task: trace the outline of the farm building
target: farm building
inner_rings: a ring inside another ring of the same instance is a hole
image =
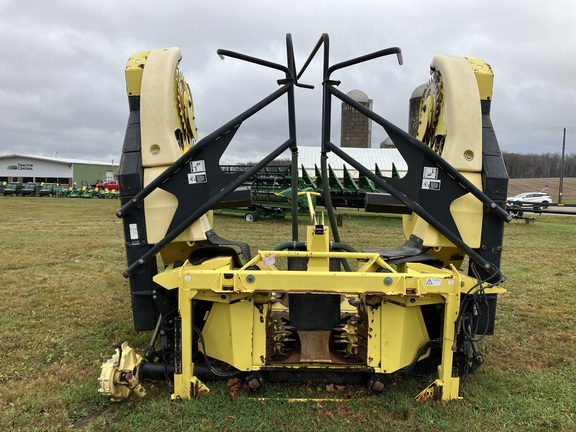
[[[408,168],[406,163],[396,148],[347,148],[343,151],[370,170],[374,172],[375,168],[376,163],[384,176],[392,177],[392,165],[394,164],[400,176],[404,176]],[[299,167],[304,166],[309,175],[313,177],[315,174],[315,165],[320,169],[321,163],[321,153],[319,147],[306,147],[302,146],[298,148],[299,158]],[[341,178],[344,176],[343,166],[345,165],[352,177],[357,178],[359,173],[356,170],[333,153],[328,153],[328,163],[338,177]]]
[[[374,173],[376,170],[376,164],[382,174],[387,177],[393,177],[393,167],[395,167],[399,176],[402,177],[407,173],[408,167],[405,161],[398,150],[394,147],[386,148],[344,148],[344,152]],[[321,147],[301,146],[298,149],[298,175],[303,177],[302,166],[310,177],[314,178],[316,174],[316,168],[321,169]],[[346,166],[347,171],[354,179],[358,179],[359,174],[357,170],[347,163],[331,151],[328,155],[328,163],[331,169],[338,178],[342,179],[344,176],[344,166]],[[277,166],[285,170],[289,170],[291,153],[286,150],[271,166]],[[221,165],[221,169],[226,172],[244,171],[254,163],[249,164],[229,165]]]
[[[75,183],[79,186],[83,184],[94,185],[99,180],[113,180],[117,178],[118,170],[118,165],[111,162],[92,161],[84,160],[12,154],[8,155],[0,155],[0,181],[31,182],[42,182],[59,183],[63,185],[71,185]]]

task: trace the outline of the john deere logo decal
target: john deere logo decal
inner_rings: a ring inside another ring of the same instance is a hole
[[[16,170],[18,169],[17,165],[8,165],[7,168],[7,170]]]

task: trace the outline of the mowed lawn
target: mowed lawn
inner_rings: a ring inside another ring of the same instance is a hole
[[[101,362],[113,354],[112,343],[128,341],[141,351],[147,346],[151,334],[133,331],[128,284],[121,274],[126,266],[121,222],[113,215],[120,203],[116,200],[0,197],[0,431],[64,430],[139,431],[217,430],[222,431],[357,431],[380,430],[407,431],[576,431],[576,218],[567,216],[538,216],[533,224],[514,219],[506,228],[502,269],[508,280],[502,285],[509,291],[499,298],[495,336],[485,338],[481,345],[487,363],[470,377],[464,400],[447,403],[417,403],[414,398],[434,377],[399,378],[382,396],[371,395],[361,386],[336,387],[324,384],[270,385],[256,395],[243,388],[233,400],[225,382],[210,383],[211,393],[195,400],[171,403],[169,386],[163,382],[146,382],[147,398],[133,398],[116,405],[96,392]],[[342,241],[360,249],[398,246],[403,242],[401,218],[347,211],[341,233]],[[290,220],[263,219],[250,225],[240,216],[215,214],[215,229],[220,236],[250,243],[253,250],[273,248],[277,244],[290,239]],[[307,219],[301,216],[302,232]]]

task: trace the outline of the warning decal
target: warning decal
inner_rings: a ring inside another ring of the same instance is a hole
[[[136,223],[131,223],[133,224],[129,224],[129,228],[130,238],[132,240],[137,240],[139,239],[138,228]]]
[[[191,172],[188,176],[188,184],[198,184],[207,182],[207,177],[205,165],[205,160],[201,160],[197,161],[190,161],[190,168]]]
[[[422,189],[431,190],[440,190],[441,186],[441,180],[438,180],[439,174],[439,167],[424,167],[423,172]]]
[[[425,281],[425,285],[428,286],[441,286],[441,282],[443,281],[439,278],[426,278]]]
[[[423,174],[423,178],[426,179],[438,179],[439,168],[437,167],[424,167]]]
[[[262,260],[265,267],[268,267],[272,265],[276,262],[276,258],[275,254],[272,254],[266,257]]]
[[[441,186],[441,181],[437,180],[423,179],[422,184],[422,189],[433,190],[440,190]]]

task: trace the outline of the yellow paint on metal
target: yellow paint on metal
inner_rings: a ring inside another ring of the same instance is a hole
[[[441,398],[445,400],[458,398],[458,378],[452,378],[452,352],[460,292],[469,290],[476,281],[454,269],[438,269],[417,262],[404,266],[405,272],[401,273],[381,265],[378,253],[307,251],[262,251],[241,269],[226,268],[227,261],[220,259],[213,263],[208,261],[199,266],[193,266],[187,262],[182,266],[155,277],[155,281],[168,288],[178,285],[183,347],[181,374],[176,374],[173,398],[189,398],[193,396],[193,365],[187,352],[191,351],[190,338],[194,317],[189,306],[193,300],[203,299],[214,303],[208,316],[203,332],[207,344],[206,353],[209,357],[225,362],[242,371],[258,371],[264,367],[268,369],[281,368],[299,370],[323,370],[329,365],[332,370],[371,367],[375,373],[392,373],[411,363],[419,350],[429,339],[420,306],[432,304],[443,305],[445,312],[442,331],[442,363],[434,387]],[[270,305],[270,292],[326,292],[356,295],[360,302],[358,312],[368,324],[366,364],[337,364],[309,361],[294,363],[266,362],[266,326]],[[304,257],[322,264],[310,266],[307,271],[286,271],[271,267],[266,270],[247,270],[272,253],[285,257]],[[359,265],[359,271],[350,273],[328,271],[328,260],[344,257],[369,262]],[[310,230],[309,235],[312,240],[309,247],[326,248],[322,232]],[[381,268],[386,268],[386,273],[376,272]],[[487,288],[489,294],[493,288]]]
[[[210,357],[223,361],[243,371],[252,371],[253,315],[254,306],[251,298],[231,304],[215,303],[210,311],[202,332],[206,341],[206,354]]]
[[[254,306],[252,309],[252,341],[248,349],[250,349],[252,358],[252,370],[258,370],[265,365],[266,351],[266,335],[267,319],[270,308],[270,295],[265,296],[266,302],[262,304],[263,296],[261,295],[254,295]]]
[[[492,98],[494,74],[490,65],[486,62],[477,58],[471,57],[466,57],[466,59],[470,65],[475,75],[478,86],[481,101],[482,100],[491,100]]]
[[[420,394],[420,398],[437,397],[446,400],[459,398],[459,379],[452,376],[455,323],[459,313],[460,295],[474,289],[479,281],[457,271],[455,267],[440,269],[419,263],[387,264],[378,253],[356,252],[331,252],[330,247],[330,231],[316,215],[311,200],[312,193],[307,193],[311,222],[307,230],[307,251],[261,251],[240,269],[234,268],[230,257],[218,257],[193,266],[188,260],[180,267],[167,269],[153,278],[156,283],[169,290],[177,289],[181,332],[180,361],[175,372],[173,399],[188,399],[209,390],[194,374],[194,364],[192,359],[194,330],[194,302],[200,300],[212,302],[202,330],[207,356],[245,372],[274,369],[351,371],[392,373],[411,363],[419,350],[429,339],[420,306],[437,305],[443,310],[441,363],[438,369],[438,378]],[[478,59],[440,56],[433,60],[432,68],[437,80],[422,102],[419,136],[440,137],[439,154],[481,189],[481,125],[480,100],[491,99],[493,75],[490,65]],[[197,136],[191,92],[179,69],[180,50],[171,49],[141,51],[130,58],[126,70],[126,83],[129,96],[141,96],[142,149],[146,185],[190,147]],[[305,361],[267,359],[268,326],[270,314],[289,313],[289,307],[273,302],[272,293],[331,293],[354,298],[354,306],[344,300],[341,310],[363,319],[363,335],[352,323],[345,326],[349,354],[355,354],[359,339],[366,336],[365,359],[339,364],[327,359],[310,358]],[[177,205],[172,194],[158,190],[145,199],[148,242],[153,244],[163,237]],[[483,206],[469,194],[454,201],[450,209],[462,238],[473,247],[479,246]],[[421,220],[413,216],[405,219],[405,232],[417,234],[431,248],[430,252],[459,268],[462,258],[450,258],[459,252],[451,243]],[[161,252],[164,262],[174,262],[177,257],[187,256],[211,227],[210,217],[203,217]],[[113,362],[102,367],[101,392],[117,398],[126,397],[130,391],[128,387],[116,386],[113,380],[117,370]],[[306,258],[306,271],[283,270],[272,264],[264,264],[273,254],[278,258]],[[330,261],[343,259],[358,264],[349,272],[330,271]],[[504,292],[498,288],[484,288],[486,294]]]
[[[439,123],[442,131],[437,131],[434,135],[439,135],[445,130],[445,141],[443,147],[443,151],[438,153],[459,172],[482,172],[482,126],[480,101],[477,82],[468,62],[464,57],[442,56],[434,56],[431,68],[439,73],[442,80],[439,97],[446,110],[440,114]]]
[[[445,306],[443,323],[441,363],[438,367],[438,375],[443,384],[442,389],[441,399],[446,401],[459,398],[459,377],[453,377],[452,368],[453,364],[454,348],[456,344],[455,337],[455,323],[458,317],[460,302],[460,297],[459,286],[455,286],[453,292],[444,294],[445,302]]]
[[[381,334],[381,347],[382,351],[380,368],[382,373],[390,373],[402,367],[409,365],[414,359],[418,351],[429,339],[426,328],[420,308],[408,307],[401,306],[390,302],[383,303],[379,311],[381,324],[380,330]],[[426,355],[420,358],[424,358],[428,355]]]
[[[140,96],[141,152],[144,171],[144,187],[153,180],[190,148],[198,137],[191,91],[178,66],[181,59],[181,51],[177,48],[167,48],[142,51],[129,58],[126,70],[126,83],[128,96]],[[149,244],[156,244],[166,235],[168,227],[178,205],[176,197],[158,187],[144,201],[146,221],[146,239]],[[204,215],[175,239],[173,243],[184,242],[193,242],[207,239],[205,234],[211,227],[211,214]]]
[[[382,348],[382,333],[381,304],[381,298],[373,298],[373,302],[368,306],[366,303],[366,295],[360,295],[362,300],[360,313],[364,312],[366,315],[366,320],[369,324],[368,334],[369,336],[366,343],[367,351],[367,366],[371,367],[377,370],[381,371]]]
[[[322,232],[316,234],[317,226],[307,226],[307,238],[308,250],[312,252],[324,252],[329,254],[330,243],[329,228],[325,226],[322,226]],[[308,259],[308,272],[321,271],[327,271],[329,268],[329,255],[323,256],[319,254],[311,254]]]
[[[420,122],[418,137],[428,145],[477,187],[482,191],[482,125],[480,100],[491,97],[493,75],[490,66],[481,60],[470,57],[435,56],[431,66],[431,80],[424,92],[420,107]],[[483,216],[483,205],[471,192],[453,201],[450,210],[462,240],[473,248],[480,247]],[[454,245],[434,228],[413,213],[403,217],[403,227],[407,239],[412,234],[422,239],[425,247],[444,248],[441,257],[449,263],[460,266],[462,260],[449,258],[463,256]]]
[[[141,86],[142,78],[145,66],[150,50],[145,50],[137,53],[130,57],[125,70],[126,86],[128,96],[140,96],[141,92]]]
[[[136,353],[125,341],[116,351],[115,355],[101,366],[101,373],[99,379],[99,393],[110,397],[112,401],[118,402],[127,398],[133,390],[139,397],[143,397],[147,394],[144,388],[138,381],[138,370],[142,361],[142,357]]]
[[[339,398],[267,398],[264,397],[260,398],[255,398],[259,401],[265,402],[266,401],[276,401],[292,403],[313,402],[317,403],[320,402],[349,402],[353,399]]]
[[[174,372],[174,392],[172,396],[173,399],[179,398],[188,399],[192,397],[194,388],[193,381],[198,379],[194,375],[194,365],[192,361],[193,322],[192,305],[192,301],[197,291],[186,290],[185,295],[179,295],[179,313],[182,319],[181,334],[181,369]]]

